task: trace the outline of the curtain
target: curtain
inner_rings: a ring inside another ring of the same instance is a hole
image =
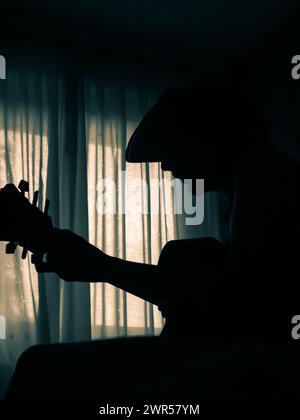
[[[36,66],[35,70],[28,68],[9,69],[6,82],[0,86],[0,186],[10,182],[18,184],[21,179],[27,179],[30,185],[29,198],[32,199],[34,190],[40,190],[39,203],[41,208],[47,196],[50,200],[50,214],[55,226],[72,230],[89,240],[111,255],[137,262],[156,263],[161,249],[166,242],[177,236],[176,218],[172,211],[173,202],[171,186],[166,182],[163,188],[157,190],[152,181],[165,179],[158,164],[136,164],[126,165],[124,158],[126,143],[137,124],[145,112],[154,102],[158,93],[156,89],[122,81],[117,83],[77,74],[64,68]],[[18,356],[31,344],[86,340],[140,334],[157,334],[164,324],[160,314],[152,305],[107,284],[67,284],[53,274],[37,275],[29,259],[21,260],[20,249],[13,255],[5,255],[5,244],[0,243],[0,315],[6,318],[6,340],[0,340],[0,394],[4,392]],[[97,210],[97,204],[103,195],[100,184],[105,179],[113,180],[117,188],[116,204],[126,202],[126,214],[119,209],[115,214],[104,214]],[[126,171],[126,181],[122,177],[122,171]]]
[[[109,254],[132,261],[153,264],[157,263],[161,248],[167,241],[176,238],[176,217],[173,212],[173,193],[168,182],[164,182],[166,176],[170,182],[170,176],[162,173],[159,164],[125,164],[124,157],[126,143],[145,112],[154,102],[157,96],[152,92],[148,93],[132,86],[120,88],[91,81],[85,84],[86,125],[88,146],[88,191],[89,213],[89,231],[91,242]],[[107,284],[97,284],[91,286],[92,305],[91,309],[93,338],[100,337],[158,333],[162,327],[162,319],[160,313],[154,306]],[[105,199],[107,208],[114,211],[99,212],[99,203]],[[109,180],[114,180],[116,195],[104,189],[110,187]],[[167,188],[156,189],[158,182]],[[125,210],[120,204],[124,203]]]
[[[8,183],[18,184],[21,179],[26,179],[29,183],[29,196],[32,200],[34,190],[40,190],[39,205],[43,203],[45,191],[48,157],[49,114],[50,110],[48,101],[51,84],[43,74],[17,74],[11,70],[9,79],[0,85],[1,98],[0,103],[0,183],[1,187]],[[6,340],[0,340],[0,394],[2,394],[13,368],[16,359],[22,350],[40,340],[41,325],[39,321],[40,304],[39,299],[39,281],[34,269],[28,258],[22,261],[19,249],[15,255],[5,255],[5,243],[0,243],[0,314],[5,317],[6,325]]]

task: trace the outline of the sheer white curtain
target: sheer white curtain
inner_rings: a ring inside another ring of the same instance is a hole
[[[0,83],[0,183],[1,187],[8,183],[18,184],[21,179],[25,179],[29,181],[30,190],[29,195],[32,199],[34,190],[40,189],[40,204],[44,201],[48,156],[49,112],[49,93],[52,88],[44,74],[21,74],[10,71],[10,76],[4,84]],[[13,255],[5,255],[5,243],[0,243],[0,314],[6,318],[6,340],[0,340],[0,395],[2,394],[12,370],[16,359],[23,349],[39,341],[40,337],[41,326],[38,320],[40,308],[38,277],[28,258],[22,261],[19,250]]]
[[[85,84],[86,121],[88,148],[88,182],[89,228],[90,238],[92,242],[109,254],[132,261],[152,264],[156,264],[162,247],[167,241],[176,238],[176,217],[173,211],[173,190],[168,182],[163,183],[164,176],[170,180],[170,175],[163,175],[159,164],[126,164],[124,158],[126,143],[143,115],[156,100],[155,91],[129,86],[120,87],[91,81]],[[162,327],[161,313],[152,305],[107,284],[91,285],[92,311],[92,331],[94,339],[100,337],[158,333]],[[110,181],[114,181],[116,195],[109,192]],[[157,188],[159,180],[165,188]],[[106,212],[102,211],[105,200]],[[125,209],[121,208],[123,202]]]
[[[176,237],[176,219],[172,212],[172,190],[168,183],[162,190],[152,187],[151,179],[162,179],[162,174],[158,165],[126,165],[124,159],[125,147],[131,133],[142,116],[158,95],[155,89],[122,81],[117,84],[85,79],[57,68],[50,70],[48,65],[46,73],[43,68],[35,71],[24,68],[9,71],[7,80],[0,86],[0,185],[4,186],[8,182],[18,183],[22,178],[30,182],[30,199],[36,189],[40,189],[40,206],[46,197],[50,198],[50,213],[56,226],[70,229],[85,237],[109,254],[133,261],[156,263],[161,249],[165,242]],[[29,260],[21,260],[19,251],[13,256],[5,255],[5,244],[1,243],[0,250],[0,312],[7,320],[7,339],[0,341],[0,393],[4,392],[5,387],[19,354],[32,344],[83,340],[126,335],[159,333],[163,322],[159,312],[153,306],[107,284],[67,284],[51,274],[37,276]],[[99,189],[99,181],[104,178],[113,180],[117,186],[117,203],[126,200],[126,214],[108,215],[97,211],[97,205],[102,193]],[[146,195],[151,208],[155,207],[159,211],[146,213],[143,208]],[[126,170],[127,180],[122,184],[121,170]],[[146,188],[144,180],[150,184],[150,190]]]

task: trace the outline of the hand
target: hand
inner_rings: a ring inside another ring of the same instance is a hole
[[[46,262],[41,261],[33,255],[32,261],[35,265],[37,272],[41,273],[46,272],[54,272],[62,279],[69,282],[85,282],[106,281],[106,276],[110,268],[112,257],[110,257],[78,235],[68,230],[53,229],[53,234],[51,240],[51,244],[46,255]]]
[[[0,189],[0,241],[14,242],[28,249],[33,252],[37,252],[42,253],[46,251],[49,237],[50,237],[53,229],[51,218],[29,202],[27,198],[12,184],[7,184],[6,186]]]

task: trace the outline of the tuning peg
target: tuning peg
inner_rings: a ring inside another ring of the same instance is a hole
[[[38,201],[39,191],[35,191],[34,193],[32,205],[35,207],[37,206]]]
[[[9,242],[6,246],[6,254],[14,254],[16,250],[17,246],[17,244],[13,242]]]
[[[49,210],[50,204],[50,203],[49,199],[46,199],[45,204],[44,210],[44,214],[47,215]]]
[[[25,248],[24,247],[22,253],[21,257],[22,259],[26,259],[28,250]]]
[[[18,186],[19,190],[24,194],[27,192],[29,192],[29,183],[27,181],[23,180],[21,180]]]

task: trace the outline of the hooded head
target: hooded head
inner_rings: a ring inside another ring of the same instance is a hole
[[[126,152],[126,161],[131,162],[161,162],[163,170],[170,170],[175,177],[182,179],[204,179],[206,190],[224,191],[230,184],[241,154],[246,148],[257,143],[257,136],[261,129],[260,119],[248,98],[238,93],[234,89],[221,87],[206,87],[192,86],[172,89],[165,91],[154,106],[148,111],[134,132],[128,144]]]

